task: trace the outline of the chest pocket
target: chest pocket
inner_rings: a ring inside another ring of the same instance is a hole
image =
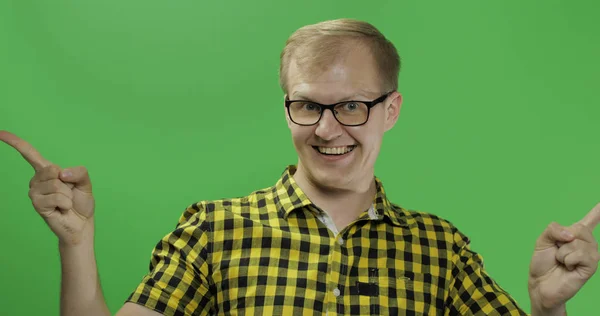
[[[385,268],[359,269],[357,274],[349,277],[349,290],[351,297],[350,302],[351,310],[356,311],[360,311],[360,315],[402,315],[406,314],[413,315],[436,315],[435,304],[436,296],[433,291],[435,287],[432,283],[433,282],[431,274],[416,273],[395,269]]]

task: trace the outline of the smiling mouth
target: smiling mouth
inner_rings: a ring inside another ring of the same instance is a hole
[[[336,156],[343,155],[349,153],[354,150],[357,146],[358,145],[352,145],[350,146],[332,147],[312,146],[315,150],[321,154],[325,155],[329,155]]]

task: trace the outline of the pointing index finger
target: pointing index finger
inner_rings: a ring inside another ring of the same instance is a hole
[[[588,227],[592,230],[600,223],[600,203],[599,203],[580,221],[578,222]]]
[[[29,163],[33,168],[37,171],[51,164],[52,163],[42,157],[42,155],[30,144],[24,140],[13,134],[7,131],[1,130],[0,133],[0,140],[6,143],[17,150]]]

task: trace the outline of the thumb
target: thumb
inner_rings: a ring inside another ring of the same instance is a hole
[[[558,244],[562,244],[570,242],[575,239],[575,237],[572,232],[569,231],[568,228],[562,226],[555,222],[552,222],[546,229],[539,238],[536,245],[536,248],[540,248],[545,249],[545,248],[554,247]]]
[[[62,170],[60,174],[60,179],[66,183],[73,183],[75,188],[83,192],[90,193],[92,192],[92,186],[90,178],[86,167],[81,166],[73,167]]]

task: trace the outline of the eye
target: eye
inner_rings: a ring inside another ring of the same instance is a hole
[[[320,111],[320,107],[318,105],[311,103],[304,103],[303,105],[303,109],[307,111]]]
[[[345,103],[343,109],[346,111],[354,111],[359,109],[360,106],[361,105],[355,102],[348,102],[350,103]]]

